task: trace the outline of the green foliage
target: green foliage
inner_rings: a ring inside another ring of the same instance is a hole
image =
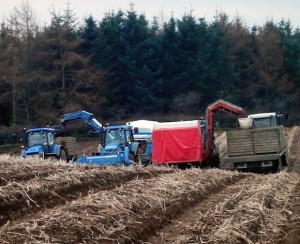
[[[44,125],[48,123],[54,123],[59,114],[80,109],[90,111],[106,120],[122,120],[139,115],[148,117],[154,114],[195,114],[204,113],[207,105],[221,98],[242,106],[248,111],[262,112],[271,110],[292,112],[291,119],[299,119],[296,114],[300,107],[300,29],[293,30],[291,23],[283,20],[277,24],[269,22],[262,26],[247,27],[238,16],[232,20],[224,13],[217,13],[214,20],[209,23],[203,18],[198,18],[191,13],[185,14],[179,20],[172,17],[161,25],[155,17],[150,24],[144,14],[138,14],[131,5],[128,11],[110,11],[100,20],[96,20],[91,16],[87,17],[82,26],[78,26],[77,18],[68,4],[63,14],[51,10],[51,23],[38,30],[32,18],[28,29],[24,29],[26,22],[21,20],[27,8],[21,9],[15,17],[19,22],[10,21],[1,25],[0,36],[0,122],[5,125],[16,124],[29,124]]]

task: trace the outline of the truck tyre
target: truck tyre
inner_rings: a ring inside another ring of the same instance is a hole
[[[66,161],[67,163],[67,155],[65,150],[63,149],[61,149],[60,152],[58,159],[62,161]]]
[[[282,161],[280,158],[278,168],[278,172],[282,171],[283,170],[283,166]]]
[[[288,162],[287,155],[286,153],[282,155],[281,159],[282,163],[282,167],[287,167],[288,166]]]
[[[282,169],[282,160],[280,159],[277,160],[272,162],[274,162],[274,165],[271,170],[271,173],[277,173],[281,171]]]
[[[278,172],[279,172],[283,170],[283,165],[281,157],[278,161],[277,173]]]

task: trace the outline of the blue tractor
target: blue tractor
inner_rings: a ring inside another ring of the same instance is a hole
[[[137,163],[141,164],[141,150],[139,142],[134,141],[133,132],[133,127],[128,125],[120,125],[108,126],[104,127],[101,123],[94,118],[93,114],[85,111],[78,111],[76,112],[68,113],[60,116],[59,121],[63,127],[70,123],[80,120],[88,124],[92,129],[95,133],[99,134],[100,138],[100,143],[98,147],[98,151],[92,155],[88,156],[84,155],[77,158],[75,162],[81,164],[83,163],[99,165],[129,165]]]
[[[47,159],[61,160],[68,161],[74,157],[72,152],[75,150],[69,150],[72,148],[67,149],[64,145],[66,143],[57,143],[56,140],[57,130],[52,128],[33,128],[35,129],[30,129],[23,131],[25,132],[23,141],[24,145],[21,152],[21,155],[26,158],[35,156],[40,158]]]

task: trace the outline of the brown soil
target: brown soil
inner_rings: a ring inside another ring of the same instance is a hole
[[[83,166],[39,160],[29,161],[16,157],[0,156],[0,243],[170,243],[300,243],[300,176],[300,127],[287,128],[287,140],[289,151],[289,165],[287,169],[277,174],[253,174],[215,169],[190,169],[182,171],[165,167],[103,167]],[[97,141],[78,142],[78,148],[86,155],[96,151],[98,145]],[[222,134],[218,138],[222,153],[226,148],[226,138]],[[21,150],[7,149],[6,154],[14,155]]]

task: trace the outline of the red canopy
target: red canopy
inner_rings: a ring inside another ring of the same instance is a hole
[[[196,120],[191,121],[171,122],[164,123],[160,123],[154,126],[152,137],[153,147],[152,158],[153,164],[177,163],[200,162],[204,159],[202,154],[203,144],[201,133],[200,125],[200,121]]]

